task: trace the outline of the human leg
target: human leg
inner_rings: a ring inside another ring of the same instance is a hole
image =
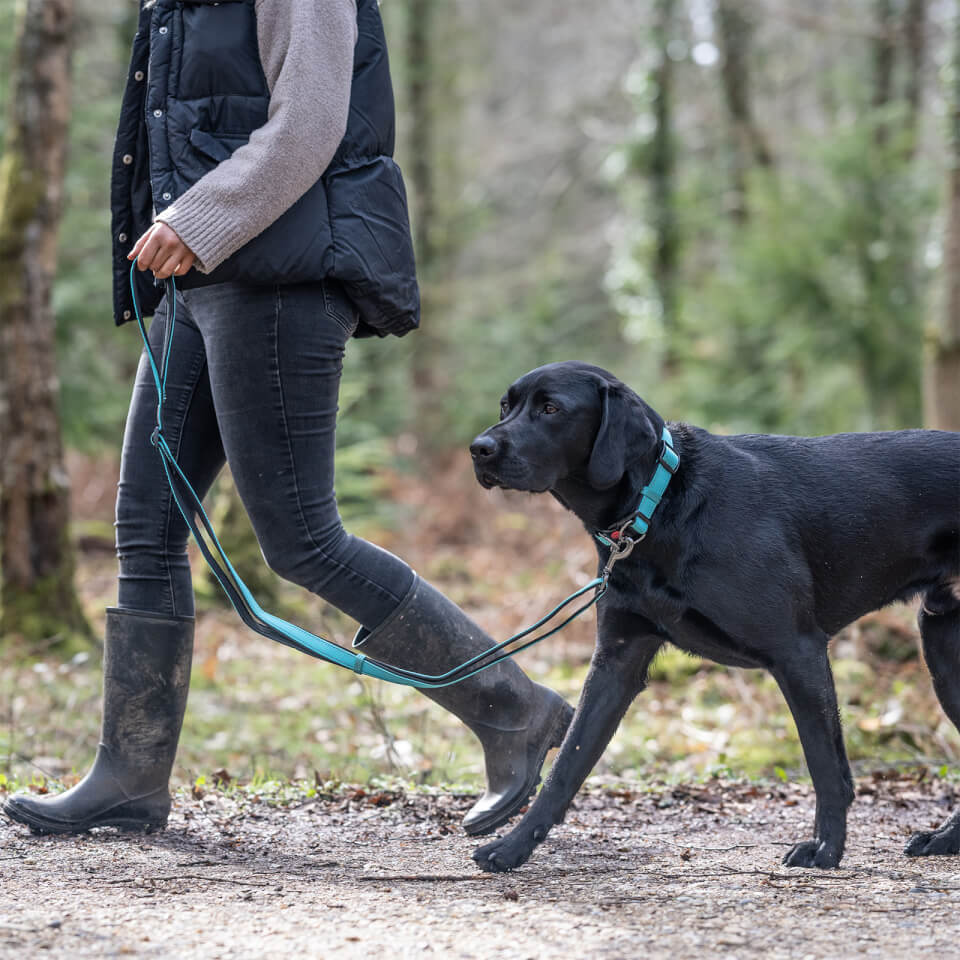
[[[374,626],[391,613],[409,589],[414,575],[406,563],[387,551],[346,531],[339,515],[334,487],[334,462],[337,407],[344,351],[357,317],[338,286],[329,283],[266,287],[226,284],[186,291],[185,298],[203,335],[216,416],[236,487],[247,511],[268,565],[279,575],[310,590],[365,625]]]
[[[150,441],[156,422],[157,393],[145,351],[141,356],[124,434],[115,521],[118,562],[118,607],[163,615],[192,617],[194,613],[193,585],[186,549],[190,533],[173,499],[160,456]],[[166,397],[163,407],[164,435],[194,489],[202,499],[224,465],[225,458],[212,398],[203,340],[180,293],[168,367]],[[166,297],[157,311],[148,336],[155,357],[161,357],[168,328]]]
[[[235,481],[267,561],[277,573],[319,595],[361,623],[364,651],[402,668],[439,673],[485,650],[494,642],[455,605],[419,577],[398,557],[345,531],[337,509],[333,483],[337,400],[345,345],[356,324],[356,314],[339,285],[331,282],[269,289],[227,285],[187,291],[186,298],[204,338],[220,431]],[[470,833],[489,832],[518,810],[535,787],[546,751],[560,742],[572,715],[572,708],[553,692],[533,683],[510,661],[454,686],[423,692],[463,721],[480,740],[485,754],[489,790],[464,821]]]
[[[92,768],[80,783],[62,794],[50,796],[16,795],[3,807],[7,815],[41,833],[74,833],[105,825],[149,829],[165,826],[170,805],[168,782],[178,742],[188,691],[194,630],[192,585],[186,554],[187,528],[172,501],[159,455],[149,442],[156,419],[156,394],[145,355],[141,359],[126,427],[117,504],[117,543],[119,563],[119,607],[107,609],[104,645],[104,702],[100,742]],[[164,424],[166,436],[202,496],[223,464],[223,455],[209,393],[202,339],[182,308],[170,356]],[[167,328],[166,310],[162,304],[148,333],[152,348],[159,356]]]

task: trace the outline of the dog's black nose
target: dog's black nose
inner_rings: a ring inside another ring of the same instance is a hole
[[[489,457],[495,453],[497,448],[497,443],[495,439],[488,434],[484,433],[477,437],[470,446],[471,455],[476,459],[481,459]]]

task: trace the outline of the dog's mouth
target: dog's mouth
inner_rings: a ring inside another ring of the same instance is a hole
[[[485,459],[474,457],[473,465],[477,482],[485,489],[499,488],[504,490],[534,493],[542,493],[551,489],[551,484],[537,475],[537,471],[531,469],[527,462],[519,458],[511,456]]]
[[[482,487],[487,490],[497,488],[507,491],[514,491],[535,494],[546,492],[552,488],[548,485],[538,484],[531,484],[529,481],[505,478],[494,472],[477,468],[475,472],[477,480]]]
[[[506,490],[521,489],[517,485],[514,478],[504,475],[500,469],[494,469],[489,466],[485,466],[475,462],[474,467],[476,479],[484,489],[488,489],[500,488]]]
[[[502,485],[497,475],[491,472],[477,469],[476,474],[477,479],[481,486],[486,489],[491,489]]]

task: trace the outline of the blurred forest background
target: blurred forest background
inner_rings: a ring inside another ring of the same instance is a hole
[[[339,435],[338,495],[349,526],[401,554],[463,604],[497,637],[510,633],[593,575],[594,549],[575,521],[546,499],[478,490],[465,445],[496,416],[499,395],[513,378],[544,361],[579,358],[610,368],[666,416],[723,432],[819,433],[922,426],[960,429],[960,23],[955,0],[662,0],[382,0],[399,111],[397,153],[410,193],[424,306],[422,329],[402,340],[355,341],[348,350]],[[50,326],[57,376],[46,376],[65,448],[43,474],[70,504],[69,533],[54,564],[31,581],[10,565],[16,544],[5,536],[0,661],[0,783],[73,776],[93,755],[99,718],[99,632],[103,607],[115,601],[112,514],[122,428],[141,341],[133,324],[115,330],[111,320],[108,186],[113,136],[137,12],[134,0],[55,0],[69,15],[72,107]],[[477,785],[479,757],[467,738],[416,693],[364,683],[243,632],[195,557],[199,612],[195,673],[177,776],[357,778],[383,774]],[[601,773],[803,775],[795,731],[771,679],[668,655],[600,766]],[[843,634],[834,651],[853,761],[942,763],[960,758],[960,740],[937,708],[917,652],[912,610],[883,610]],[[279,583],[268,573],[225,477],[211,496],[214,515],[237,567],[265,604],[345,643],[352,626],[316,599]],[[592,624],[582,622],[522,660],[532,673],[575,698],[590,653]],[[6,110],[0,212],[11,213],[19,146],[13,126],[16,0],[0,0],[0,91]],[[0,460],[15,449],[8,409],[15,386],[9,308],[1,315]],[[0,215],[0,311],[22,256]],[[9,505],[22,478],[7,466],[1,495]]]

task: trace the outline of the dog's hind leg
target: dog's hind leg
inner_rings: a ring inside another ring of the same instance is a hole
[[[845,751],[833,677],[827,654],[828,637],[814,633],[797,637],[786,658],[772,670],[790,708],[795,721],[816,794],[816,811],[813,840],[797,843],[784,855],[783,862],[786,866],[828,868],[838,867],[845,848],[847,810],[854,798],[853,781]]]
[[[515,869],[527,861],[536,846],[544,840],[552,826],[561,822],[574,796],[610,741],[630,703],[645,686],[648,666],[663,642],[662,637],[637,631],[638,618],[601,608],[598,618],[599,635],[598,644],[574,717],[545,785],[528,811],[508,835],[478,848],[472,856],[480,869],[490,872],[501,872]]]
[[[949,587],[939,587],[930,592],[925,599],[918,618],[924,655],[938,699],[951,722],[960,730],[960,601]],[[960,853],[960,810],[958,810],[936,831],[918,832],[912,836],[905,849],[905,853],[910,856],[950,855]]]

